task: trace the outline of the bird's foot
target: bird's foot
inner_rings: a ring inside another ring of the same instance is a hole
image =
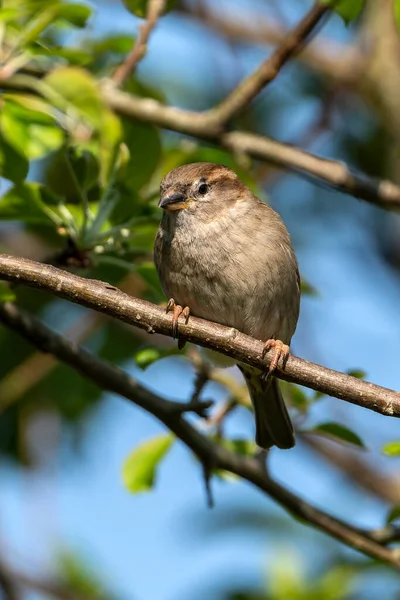
[[[187,306],[183,308],[182,306],[176,304],[172,297],[168,302],[166,309],[167,313],[172,311],[172,334],[174,339],[178,338],[178,348],[181,349],[184,347],[185,343],[184,341],[179,340],[178,335],[178,321],[181,314],[185,319],[185,324],[187,324],[189,319],[190,313],[190,308]]]
[[[290,347],[282,342],[283,341],[272,339],[268,339],[265,343],[262,353],[263,360],[268,351],[274,348],[274,353],[268,369],[263,376],[266,381],[277,367],[280,360],[282,359],[282,366],[284,367],[288,358],[290,351]]]

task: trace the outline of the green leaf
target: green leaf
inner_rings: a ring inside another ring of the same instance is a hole
[[[92,10],[87,6],[80,4],[69,3],[67,4],[60,4],[57,8],[57,18],[62,19],[75,26],[76,27],[81,28],[85,27],[87,20],[91,16]]]
[[[342,18],[346,24],[357,18],[361,13],[364,8],[366,0],[340,0],[338,3],[337,0],[320,0],[321,3],[328,6],[332,5],[333,10],[339,14]]]
[[[310,432],[337,439],[351,444],[361,448],[365,448],[364,444],[360,437],[355,433],[346,427],[340,424],[331,422],[321,424],[310,430]]]
[[[400,505],[395,505],[389,512],[388,517],[387,515],[386,523],[389,524],[393,522],[394,521],[400,520]]]
[[[29,108],[27,104],[22,102],[16,101],[9,97],[5,100],[0,122],[1,129],[5,139],[20,154],[30,160],[36,160],[59,148],[64,140],[64,133],[56,124],[53,117],[40,110],[36,110]],[[43,110],[50,110],[47,104],[38,103],[32,105],[40,107]]]
[[[26,158],[4,139],[0,143],[0,176],[5,178],[15,183],[20,183],[25,179],[28,173],[29,164]]]
[[[285,387],[287,390],[287,395],[290,401],[290,403],[300,411],[306,412],[309,405],[309,401],[305,392],[298,386],[294,384],[289,384],[287,383]]]
[[[307,281],[302,277],[301,280],[301,292],[304,294],[312,296],[316,296],[318,295],[318,291]]]
[[[15,300],[15,294],[12,289],[8,283],[4,281],[0,281],[0,302],[4,302],[13,301]]]
[[[389,443],[388,443],[383,446],[382,451],[385,455],[390,456],[399,456],[400,454],[400,441],[393,441]]]
[[[347,374],[353,377],[360,379],[364,379],[366,376],[366,372],[360,369],[353,369],[348,371],[347,370]]]
[[[167,348],[150,347],[146,347],[138,351],[135,356],[135,361],[138,366],[143,370],[147,369],[151,365],[155,362],[163,358],[172,356],[181,355],[181,351],[177,347]]]
[[[104,583],[101,579],[99,569],[99,574],[93,571],[93,567],[86,563],[85,558],[64,550],[56,556],[56,568],[58,578],[63,585],[70,590],[71,596],[80,596],[100,600],[112,599],[112,596],[105,592],[105,587]]]
[[[400,30],[400,0],[394,0],[394,11],[395,21],[398,29]]]
[[[57,96],[53,99],[63,111],[69,106],[73,107],[78,114],[84,117],[94,126],[101,127],[104,106],[96,80],[85,70],[75,66],[73,67],[59,67],[55,69],[45,78],[45,82]]]
[[[121,169],[118,175],[119,180],[123,181],[126,187],[138,190],[147,183],[157,167],[161,157],[161,144],[159,130],[154,126],[150,124],[124,120],[123,124],[124,136],[124,140],[129,150],[129,158],[123,169]]]
[[[9,220],[19,220],[28,223],[43,223],[48,225],[53,224],[60,224],[61,220],[57,214],[47,206],[44,200],[49,192],[42,186],[36,183],[25,183],[16,185],[7,192],[0,200],[0,219]]]
[[[134,493],[149,491],[154,486],[158,464],[164,457],[172,445],[174,437],[170,434],[155,437],[146,441],[138,446],[126,459],[123,466],[123,481],[128,490]]]
[[[245,439],[241,439],[237,438],[235,439],[224,439],[221,445],[230,451],[234,453],[238,454],[242,456],[253,456],[256,449],[256,444],[252,441]]]
[[[146,17],[148,4],[149,4],[149,0],[123,0],[124,4],[128,10],[130,12],[138,17],[142,18]],[[167,12],[173,9],[176,4],[177,4],[178,0],[167,0],[166,7],[164,12]]]

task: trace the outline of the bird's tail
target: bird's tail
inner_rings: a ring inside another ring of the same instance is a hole
[[[256,428],[256,444],[262,448],[267,449],[275,445],[282,449],[287,449],[291,448],[295,445],[294,430],[286,407],[283,399],[278,380],[272,376],[268,382],[263,381],[259,372],[248,368],[240,367],[241,370],[245,377],[254,409]]]

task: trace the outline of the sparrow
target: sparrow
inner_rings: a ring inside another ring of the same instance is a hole
[[[167,173],[161,182],[159,207],[164,211],[155,240],[154,257],[162,289],[169,300],[167,310],[173,311],[172,328],[175,338],[178,332],[178,319],[182,314],[187,323],[190,314],[230,327],[265,342],[263,356],[270,351],[274,351],[267,374],[245,364],[238,365],[245,378],[254,409],[256,429],[256,445],[265,449],[275,446],[284,449],[292,448],[295,443],[293,427],[277,380],[272,374],[281,358],[285,362],[289,353],[289,345],[298,321],[300,301],[300,281],[297,261],[291,243],[289,234],[279,215],[269,206],[257,198],[229,167],[219,164],[200,162],[180,166]]]

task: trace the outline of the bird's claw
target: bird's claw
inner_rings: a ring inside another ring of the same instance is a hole
[[[284,367],[288,358],[290,351],[290,347],[282,342],[281,340],[270,339],[265,342],[262,353],[262,358],[264,359],[269,350],[273,348],[274,349],[274,353],[268,369],[263,375],[265,382],[275,370],[277,367],[280,360],[282,359],[282,365],[284,369]]]
[[[190,310],[188,306],[184,307],[176,304],[172,297],[168,302],[166,309],[167,313],[171,311],[173,312],[172,319],[172,335],[175,340],[178,336],[178,321],[181,314],[185,319],[185,324],[187,324],[189,319],[190,314]],[[182,349],[185,343],[184,340],[182,343],[178,338],[178,348]]]

